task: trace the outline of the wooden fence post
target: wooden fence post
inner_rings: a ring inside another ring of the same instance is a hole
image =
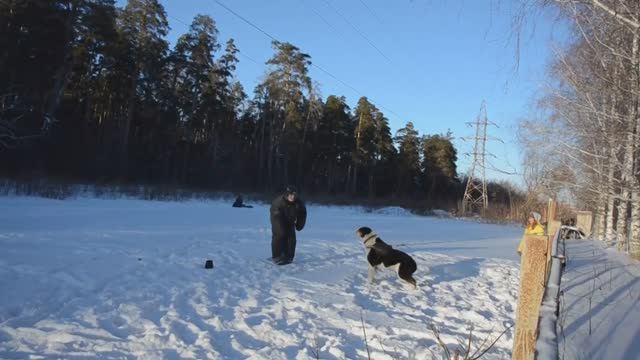
[[[557,201],[555,200],[550,198],[548,202],[546,218],[548,224],[551,220],[555,220],[557,212],[557,206],[558,208]]]
[[[533,360],[538,329],[537,328],[538,324],[539,312],[544,292],[547,277],[548,257],[550,238],[547,236],[525,236],[524,249],[521,259],[520,286],[518,304],[516,318],[516,326],[512,356],[513,360]]]
[[[562,223],[558,220],[549,220],[547,224],[547,230],[546,234],[549,236],[553,236],[560,228],[562,225]]]

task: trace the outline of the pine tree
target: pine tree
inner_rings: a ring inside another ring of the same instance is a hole
[[[398,158],[397,187],[397,193],[404,195],[414,195],[419,187],[421,171],[420,157],[421,143],[418,131],[416,131],[412,122],[408,122],[404,128],[398,130],[394,139],[398,146],[399,153]]]
[[[328,193],[340,191],[346,191],[347,181],[347,174],[351,160],[351,154],[354,148],[354,139],[353,135],[354,131],[353,122],[350,115],[350,111],[345,98],[332,95],[327,98],[324,106],[323,115],[320,120],[315,135],[313,150],[314,156],[314,169],[313,178],[324,180],[322,184],[316,183],[315,186],[323,188]]]
[[[163,78],[168,45],[165,39],[168,32],[168,24],[164,7],[156,0],[130,0],[118,18],[119,29],[127,56],[123,63],[129,85],[120,91],[127,93],[126,110],[126,115],[120,126],[121,133],[120,148],[121,159],[120,163],[122,174],[126,176],[129,170],[129,144],[131,140],[132,127],[141,128],[146,125],[145,120],[156,118],[158,111],[157,104],[161,101]],[[139,157],[139,163],[145,163],[143,143],[145,139],[139,137],[135,144],[138,151],[131,152]],[[132,132],[134,134],[147,134],[145,130]]]
[[[82,32],[93,22],[93,27],[98,27],[94,15],[104,9],[109,10],[113,8],[112,2],[104,0],[42,1],[29,0],[25,1],[12,1],[0,1],[0,47],[2,51],[0,58],[0,147],[17,145],[15,141],[22,137],[36,135],[40,130],[56,121],[56,115],[63,97],[63,92],[71,80],[74,64],[74,53],[87,38]]]
[[[100,172],[107,167],[106,161],[108,157],[104,139],[109,137],[111,121],[105,121],[105,114],[110,112],[109,99],[115,90],[106,81],[107,76],[113,69],[118,54],[114,45],[119,41],[116,26],[116,9],[112,1],[92,1],[86,5],[76,23],[76,41],[72,51],[73,64],[72,73],[66,91],[70,95],[62,99],[60,119],[55,134],[61,146],[50,153],[58,158],[51,160],[55,162],[71,163],[78,171],[93,174]]]
[[[394,188],[396,179],[395,174],[397,170],[397,151],[393,144],[393,140],[388,120],[381,111],[374,107],[374,121],[376,129],[375,143],[376,145],[376,154],[372,172],[370,172],[368,192],[370,198],[377,196],[387,196],[391,195]]]
[[[0,44],[4,50],[0,55],[0,147],[22,145],[0,153],[0,171],[31,171],[35,168],[44,173],[109,181],[123,177],[143,183],[167,183],[225,189],[239,187],[260,190],[294,182],[309,192],[348,193],[373,197],[391,196],[394,189],[401,189],[408,194],[416,194],[417,133],[409,126],[398,133],[399,154],[393,143],[388,118],[363,96],[352,114],[344,97],[333,95],[322,101],[319,86],[309,76],[310,57],[292,44],[276,42],[265,77],[249,99],[235,76],[238,50],[232,38],[221,49],[215,20],[199,14],[169,53],[167,39],[168,25],[163,7],[158,0],[129,0],[123,9],[116,8],[113,0],[21,1],[7,0],[0,3],[0,28],[6,36],[0,37]],[[47,121],[53,124],[46,137],[25,141],[21,136],[39,132]]]
[[[423,160],[422,167],[424,171],[424,182],[425,190],[429,199],[440,198],[435,194],[452,194],[451,190],[456,182],[457,172],[456,168],[457,154],[456,150],[452,142],[452,136],[450,132],[445,135],[438,135],[424,136],[422,142]]]
[[[355,132],[355,147],[353,156],[352,183],[351,192],[356,193],[360,189],[365,187],[359,183],[359,173],[363,172],[368,175],[371,180],[373,176],[373,169],[378,151],[376,124],[374,118],[376,110],[366,97],[361,97],[358,102],[354,115],[356,125]],[[373,184],[370,180],[366,188]]]
[[[310,56],[302,52],[295,46],[289,43],[282,43],[275,41],[271,44],[276,51],[274,56],[266,63],[271,66],[265,80],[259,87],[267,100],[262,106],[263,114],[269,116],[269,147],[265,159],[267,170],[267,187],[271,187],[277,183],[281,185],[291,181],[290,173],[296,174],[298,172],[290,172],[290,166],[297,164],[295,151],[300,145],[305,122],[305,113],[304,108],[306,96],[311,91],[312,83],[308,73],[308,68],[310,64]]]

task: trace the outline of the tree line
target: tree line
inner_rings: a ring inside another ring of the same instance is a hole
[[[592,210],[594,214],[594,233],[597,238],[615,242],[620,250],[625,250],[640,258],[640,15],[640,4],[637,0],[561,1],[534,1],[554,9],[562,21],[571,25],[571,43],[560,51],[550,67],[550,85],[540,101],[544,116],[523,122],[521,129],[527,154],[526,172],[528,185],[533,191],[546,194],[571,194],[579,207]]]
[[[344,96],[332,95],[322,98],[318,85],[310,76],[311,57],[292,43],[273,41],[273,56],[266,62],[265,75],[249,95],[235,77],[239,49],[233,39],[221,40],[214,19],[206,15],[196,15],[188,30],[171,46],[167,40],[169,26],[164,8],[158,0],[129,0],[123,8],[116,7],[113,0],[3,0],[0,4],[0,146],[0,171],[6,175],[33,174],[103,182],[118,181],[151,184],[170,184],[215,189],[263,191],[276,191],[286,184],[296,185],[308,193],[347,195],[372,198],[406,198],[455,203],[462,197],[465,181],[456,174],[457,153],[451,133],[420,135],[410,121],[393,135],[386,115],[364,96],[351,109]],[[507,189],[494,183],[495,192],[506,195]],[[504,195],[495,195],[502,202]]]

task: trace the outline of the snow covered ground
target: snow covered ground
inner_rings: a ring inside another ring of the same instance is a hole
[[[640,264],[626,255],[617,252],[613,249],[603,249],[602,242],[581,240],[566,241],[566,252],[568,260],[561,283],[560,309],[558,323],[559,347],[561,359],[613,359],[636,360],[640,358]]]
[[[0,358],[130,358],[299,359],[316,358],[316,350],[322,359],[359,359],[367,357],[361,315],[364,321],[372,359],[429,359],[440,352],[428,324],[436,324],[444,341],[453,347],[473,327],[477,341],[495,337],[514,322],[519,266],[515,252],[522,230],[513,226],[490,225],[451,219],[418,217],[393,209],[368,213],[356,208],[310,206],[307,228],[299,234],[295,263],[280,268],[265,261],[270,254],[270,229],[267,206],[261,204],[252,209],[234,209],[224,202],[154,202],[134,200],[103,200],[84,198],[61,201],[35,198],[5,197],[0,200]],[[371,226],[386,242],[413,255],[418,263],[418,290],[407,290],[389,271],[372,287],[367,285],[363,248],[353,233],[360,226]],[[498,342],[486,359],[510,358],[513,330],[509,330]],[[204,270],[205,258],[214,260],[215,269]]]

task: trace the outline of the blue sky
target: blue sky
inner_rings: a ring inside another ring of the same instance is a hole
[[[320,84],[323,97],[333,94],[345,95],[352,108],[361,95],[369,97],[389,118],[393,134],[408,121],[412,121],[421,134],[443,133],[451,128],[459,152],[458,173],[467,173],[471,159],[463,154],[471,151],[472,143],[459,139],[473,134],[473,129],[464,125],[477,117],[482,99],[486,100],[489,119],[500,127],[489,129],[490,134],[502,139],[506,143],[490,142],[486,148],[497,157],[490,161],[499,169],[520,172],[521,157],[515,134],[518,120],[532,114],[535,95],[541,92],[546,80],[546,71],[554,46],[564,38],[567,31],[550,16],[540,14],[527,24],[522,37],[519,66],[517,70],[511,26],[516,0],[394,0],[218,0],[281,41],[291,42],[312,56],[312,61],[358,91],[354,91],[316,68],[311,68],[311,77]],[[236,75],[249,95],[266,71],[265,63],[273,54],[269,38],[227,11],[213,0],[162,0],[172,29],[169,38],[171,42],[188,30],[186,24],[198,13],[212,16],[217,23],[221,44],[233,36],[241,53]],[[521,184],[519,177],[488,170],[486,175],[492,179],[506,179]],[[120,6],[127,1],[119,0]]]

